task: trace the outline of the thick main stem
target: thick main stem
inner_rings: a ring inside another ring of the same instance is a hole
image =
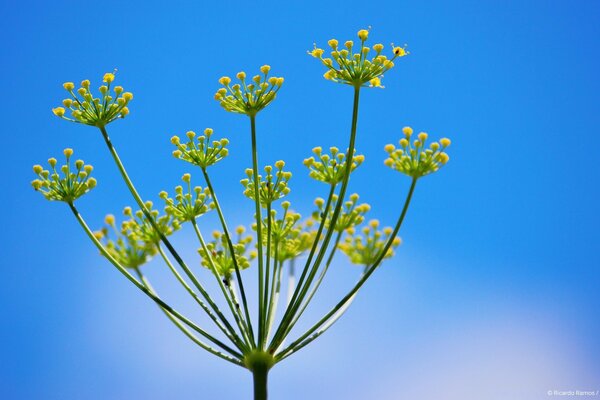
[[[255,368],[252,372],[253,376],[254,390],[254,400],[267,400],[268,396],[268,368]]]

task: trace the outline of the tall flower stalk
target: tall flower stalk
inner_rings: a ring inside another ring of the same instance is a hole
[[[410,177],[410,186],[396,224],[382,229],[378,220],[364,220],[371,206],[358,203],[358,194],[347,195],[350,176],[366,159],[355,150],[358,128],[360,92],[366,88],[382,88],[383,75],[392,69],[396,61],[408,54],[404,48],[392,46],[392,56],[383,55],[384,45],[366,46],[369,30],[359,30],[359,45],[347,40],[341,47],[336,39],[329,40],[330,54],[315,46],[309,53],[326,67],[325,79],[352,87],[353,101],[349,136],[345,152],[333,146],[327,152],[318,146],[304,162],[312,178],[325,184],[327,197],[314,200],[316,210],[306,219],[294,211],[286,197],[290,192],[291,175],[282,159],[261,169],[258,156],[259,142],[258,115],[275,100],[284,82],[283,78],[270,75],[271,67],[264,64],[257,75],[249,79],[244,71],[237,73],[235,79],[223,75],[214,99],[228,112],[245,115],[249,120],[251,163],[242,180],[243,194],[255,203],[251,235],[243,225],[230,230],[209,172],[210,168],[224,160],[229,152],[229,139],[215,139],[213,129],[207,128],[199,135],[192,131],[171,138],[174,157],[200,170],[205,186],[192,185],[192,174],[186,173],[172,195],[163,190],[158,196],[164,203],[163,211],[156,209],[153,202],[144,199],[133,183],[108,134],[107,125],[128,116],[133,94],[114,84],[115,73],[106,73],[96,95],[91,91],[91,82],[85,79],[77,90],[71,81],[63,85],[68,94],[62,105],[53,109],[54,115],[69,121],[94,127],[98,129],[119,172],[139,209],[125,208],[121,224],[110,213],[105,219],[105,227],[92,231],[74,203],[97,186],[91,174],[94,168],[79,159],[72,163],[73,150],[65,149],[66,164],[58,168],[56,158],[48,159],[49,169],[36,164],[33,169],[37,177],[31,185],[47,199],[66,203],[80,225],[101,254],[136,287],[157,304],[169,320],[198,346],[227,361],[247,369],[253,374],[254,399],[267,399],[268,373],[272,367],[304,347],[328,330],[347,310],[360,289],[385,259],[392,257],[400,242],[399,233],[419,179],[437,171],[450,160],[445,151],[451,141],[445,138],[427,145],[428,134],[422,132],[413,137],[413,129],[405,127],[398,147],[390,144],[384,148],[388,155],[385,165]],[[338,250],[348,256],[350,262],[362,266],[357,283],[321,318],[303,333],[291,338],[294,328],[320,287]],[[183,288],[209,317],[212,327],[206,330],[169,305],[157,292],[142,271],[142,266],[158,255]],[[198,258],[190,264],[181,257],[169,239],[185,223],[191,224],[198,242]],[[255,264],[257,272],[256,309],[251,311],[243,278]],[[206,278],[199,267],[203,267],[216,279],[220,294],[225,300],[226,308],[222,310],[205,287]],[[221,229],[207,236],[200,218],[210,212],[217,212]],[[227,341],[220,340],[211,330],[220,331]]]

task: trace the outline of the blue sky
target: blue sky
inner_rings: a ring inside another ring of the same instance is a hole
[[[431,399],[543,399],[549,390],[600,390],[599,256],[597,251],[599,175],[595,150],[600,123],[599,5],[595,2],[498,1],[494,2],[379,2],[375,7],[363,2],[234,3],[197,2],[175,3],[133,2],[2,2],[1,80],[4,94],[0,98],[4,143],[1,150],[6,170],[3,179],[2,280],[0,293],[3,309],[0,351],[0,395],[13,399],[249,398],[251,375],[210,356],[188,342],[151,303],[99,257],[64,205],[46,202],[30,188],[32,165],[73,146],[76,155],[95,165],[99,186],[78,204],[91,226],[99,226],[105,213],[117,213],[132,202],[96,130],[60,121],[49,112],[64,96],[61,82],[88,79],[97,84],[103,73],[118,68],[117,81],[135,94],[129,117],[110,126],[109,132],[143,196],[154,199],[161,189],[173,190],[183,172],[199,173],[171,157],[170,136],[209,127],[230,139],[231,156],[211,172],[230,224],[248,223],[254,205],[242,196],[239,180],[250,163],[248,119],[224,112],[212,98],[219,77],[245,70],[250,74],[266,63],[286,81],[277,99],[257,120],[261,165],[283,158],[294,173],[290,198],[297,211],[310,213],[312,198],[325,195],[325,187],[309,179],[301,162],[315,145],[345,147],[350,123],[352,90],[321,79],[323,67],[306,54],[314,42],[324,45],[329,38],[354,39],[357,30],[371,25],[373,42],[408,44],[409,55],[384,77],[384,90],[366,90],[362,93],[357,147],[367,160],[353,176],[350,188],[373,206],[371,216],[392,225],[410,181],[383,166],[383,145],[399,140],[403,125],[453,139],[448,167],[420,182],[402,233],[403,243],[396,258],[385,263],[365,287],[346,316],[331,331],[272,371],[271,387],[273,399]],[[304,322],[314,321],[356,278],[358,271],[341,256],[335,260],[327,286]],[[201,318],[158,261],[145,269],[162,294],[193,316]],[[173,238],[188,259],[193,259],[196,244],[187,228]],[[213,215],[201,221],[207,232],[217,226]]]

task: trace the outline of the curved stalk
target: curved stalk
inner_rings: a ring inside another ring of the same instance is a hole
[[[317,330],[321,328],[324,324],[342,308],[347,309],[346,303],[351,302],[355,295],[374,271],[375,271],[382,261],[390,248],[395,237],[397,236],[405,217],[417,182],[417,178],[413,178],[412,182],[401,213],[393,231],[381,252],[371,267],[369,267],[350,292],[330,311],[305,333],[276,356],[277,361],[286,357],[287,353],[293,352],[301,343],[303,347],[324,332],[318,332],[314,335],[310,337],[308,342],[303,345],[303,341]],[[325,330],[331,326],[333,324],[328,324]]]
[[[175,276],[178,281],[202,308],[214,322],[219,328],[227,337],[234,344],[241,350],[239,338],[232,336],[229,332],[220,322],[207,306],[204,303],[187,283],[179,273],[168,258],[160,245],[156,245],[159,253],[168,267]]]
[[[68,203],[71,210],[86,233],[102,254],[104,256],[130,281],[139,289],[161,307],[182,322],[233,356],[242,359],[242,354],[231,348],[214,337],[199,327],[166,303],[159,297],[150,292],[144,285],[139,282],[128,272],[126,268],[119,264],[105,248],[95,236],[85,221],[76,208],[73,203]]]
[[[127,173],[110,139],[104,126],[101,126],[100,129],[106,144],[127,186],[138,205],[155,230],[166,247],[190,279],[230,332],[234,335],[235,331],[227,319],[223,315],[216,304],[200,283],[180,256],[167,238],[160,230],[157,226],[156,222],[137,191]]]
[[[340,190],[335,208],[322,244],[316,259],[306,282],[302,287],[300,282],[295,292],[299,294],[292,304],[290,313],[292,317],[296,313],[314,278],[327,249],[343,204],[352,168],[352,164],[354,156],[355,143],[357,128],[358,115],[360,91],[360,86],[354,86],[354,96],[350,140],[346,157],[346,169]],[[272,350],[277,348],[282,338],[281,332],[278,338],[273,340],[270,349]],[[309,262],[306,263],[305,270],[309,267]],[[284,326],[284,333],[288,326]],[[285,324],[281,323],[280,327]]]
[[[210,267],[213,273],[235,319],[242,336],[244,336],[244,342],[236,335],[235,337],[238,342],[238,345],[242,346],[241,350],[244,351],[250,349],[252,344],[248,343],[248,338],[245,332],[245,330],[239,318],[239,315],[236,308],[232,302],[222,280],[221,279],[215,266],[214,261],[197,225],[196,221],[192,219],[191,221],[194,228],[195,232],[204,251],[207,254]],[[236,257],[233,253],[231,257]]]
[[[239,360],[221,352],[204,343],[193,334],[178,320],[166,310],[162,307],[159,307],[171,322],[178,328],[191,340],[199,346],[205,350],[227,361],[239,366],[244,367],[243,363]],[[138,276],[138,278],[147,289],[153,294],[157,296],[155,291],[149,282],[139,269],[140,268],[136,268],[135,270]]]
[[[218,199],[208,174],[207,170],[203,168],[202,171],[208,188],[216,208],[226,239],[231,254],[235,254],[234,248],[230,233],[221,209]],[[254,342],[254,334],[246,296],[238,262],[236,257],[233,257],[233,261],[236,277],[239,282],[241,297],[245,315],[245,323],[248,329],[248,333],[251,339],[251,342]],[[239,300],[235,302],[239,304]]]

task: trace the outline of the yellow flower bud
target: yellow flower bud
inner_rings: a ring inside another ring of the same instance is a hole
[[[122,117],[124,117],[128,115],[129,113],[129,109],[127,107],[123,107],[120,112]]]
[[[90,81],[88,80],[84,80],[81,82],[81,86],[86,89],[89,88],[90,84]]]
[[[124,100],[128,102],[132,100],[133,98],[133,94],[130,92],[125,92],[122,97],[123,97]]]
[[[191,179],[191,174],[187,173],[186,173],[182,176],[182,180],[187,183],[190,183]]]
[[[412,128],[407,126],[408,127],[403,127],[402,130],[405,135],[410,137],[412,135],[413,131],[413,129]]]
[[[381,44],[375,44],[373,47],[374,50],[378,53],[380,53],[383,49],[384,46]]]
[[[229,85],[229,84],[231,81],[232,80],[228,77],[224,76],[219,79],[219,83],[225,86]]]
[[[106,214],[104,221],[107,225],[112,226],[115,224],[115,219],[114,215],[110,214],[108,214],[107,216]]]
[[[57,108],[53,108],[52,111],[55,115],[59,117],[63,117],[65,113],[65,109],[62,107],[55,107]]]
[[[109,84],[113,82],[115,78],[115,75],[112,73],[105,73],[103,77],[103,82],[105,82]]]
[[[372,87],[382,87],[380,78],[376,77],[370,80],[370,83]]]
[[[406,55],[407,53],[405,49],[401,47],[394,47],[393,49],[393,53],[398,57],[402,57]]]
[[[427,133],[424,132],[420,132],[418,136],[419,140],[423,141],[424,142],[427,138],[428,137]]]
[[[73,150],[71,148],[67,148],[63,150],[64,155],[68,158],[73,154]]]
[[[391,144],[387,144],[384,148],[385,151],[389,153],[394,151],[395,150],[395,146]]]
[[[282,160],[280,160],[275,163],[276,168],[281,169],[285,166],[285,162]]]
[[[449,157],[447,153],[442,152],[442,153],[439,154],[439,159],[441,164],[445,164],[449,161]]]
[[[440,144],[444,147],[448,147],[451,143],[450,139],[446,138],[442,138],[440,141]]]
[[[325,51],[319,48],[314,48],[310,53],[313,57],[317,58],[321,58],[324,52]]]
[[[336,39],[330,39],[328,42],[328,44],[331,48],[335,50],[336,48],[337,50],[338,42]]]
[[[43,169],[41,165],[34,165],[33,168],[34,173],[39,174],[43,171]]]
[[[242,71],[243,72],[238,72],[236,76],[239,80],[244,80],[246,77],[246,73]]]
[[[65,82],[63,85],[64,89],[68,91],[72,91],[73,90],[75,86],[73,82]]]
[[[368,30],[363,29],[358,31],[358,37],[364,42],[366,40],[367,40],[369,32],[368,31]]]
[[[393,163],[393,159],[389,158],[388,157],[385,161],[384,159],[384,165],[385,165],[389,167],[391,167],[392,166],[394,162]]]
[[[345,47],[350,50],[351,49],[353,45],[353,41],[346,41],[345,43]]]
[[[267,74],[270,70],[271,67],[268,65],[265,65],[261,66],[260,70],[263,74]]]
[[[73,102],[71,99],[64,99],[63,101],[63,105],[68,108],[70,108]]]

